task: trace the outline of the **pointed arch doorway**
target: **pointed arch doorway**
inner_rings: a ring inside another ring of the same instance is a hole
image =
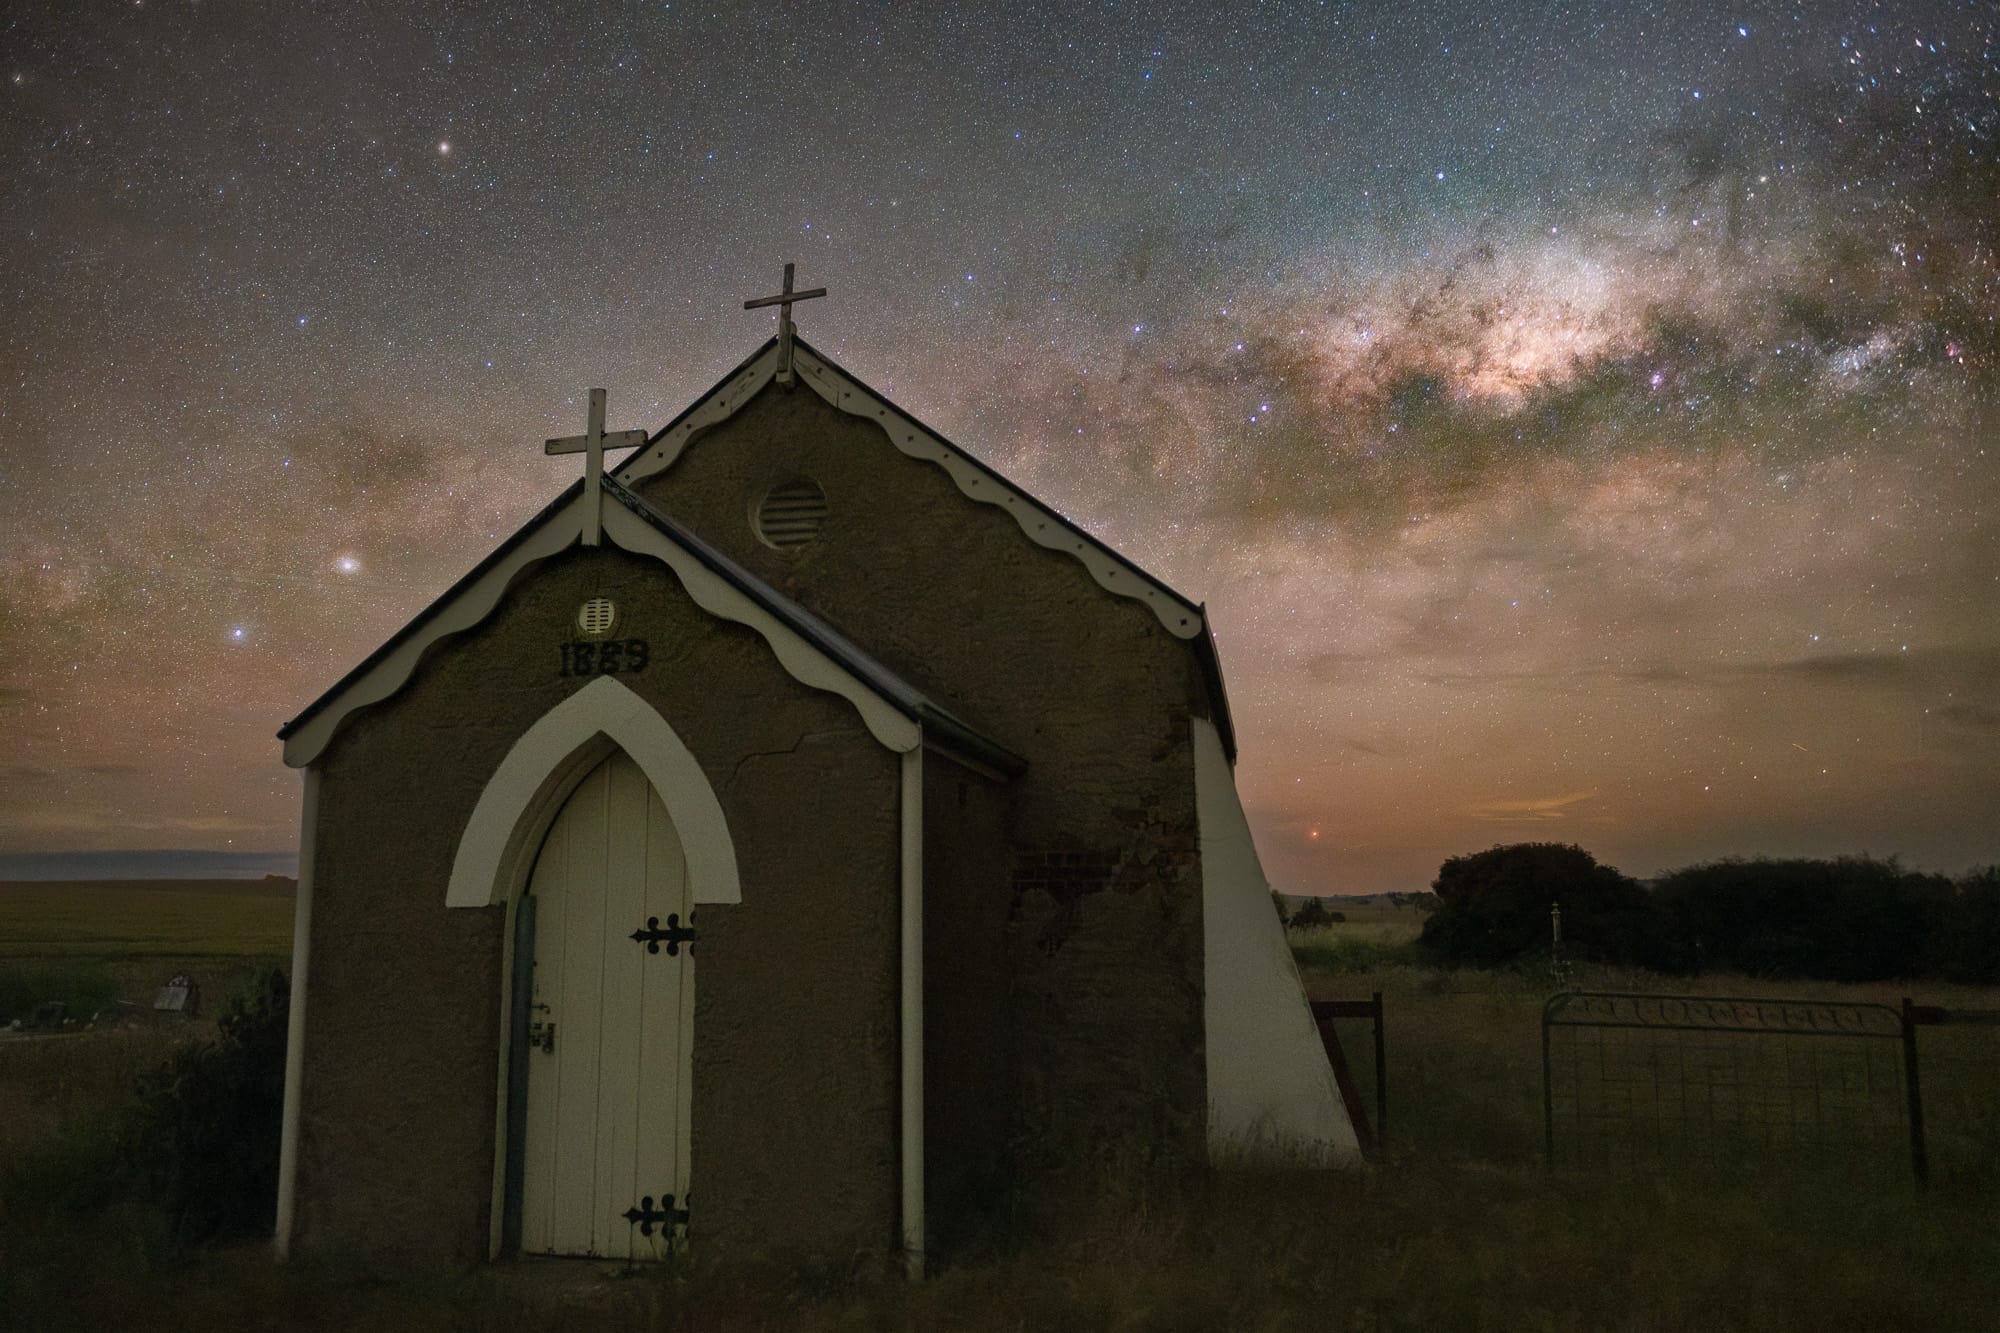
[[[512,1103],[515,1110],[510,1221],[521,1254],[645,1259],[664,1256],[687,1213],[693,1005],[692,906],[686,853],[678,830],[642,768],[617,748],[573,788],[548,828],[516,912]]]

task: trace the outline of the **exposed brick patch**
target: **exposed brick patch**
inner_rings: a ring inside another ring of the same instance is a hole
[[[1103,891],[1121,860],[1116,852],[1063,850],[1038,852],[1026,851],[1016,854],[1013,881],[1015,897],[1034,892],[1044,893],[1062,904],[1071,904],[1084,895]]]

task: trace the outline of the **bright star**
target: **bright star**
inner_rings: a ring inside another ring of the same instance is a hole
[[[342,555],[337,558],[334,563],[337,571],[343,574],[353,574],[359,572],[361,565],[358,559],[350,555]]]
[[[440,141],[437,150],[440,155],[449,155],[451,151],[451,144],[447,141]]]

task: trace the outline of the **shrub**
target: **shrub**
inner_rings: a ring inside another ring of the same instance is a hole
[[[217,1040],[178,1047],[163,1065],[138,1079],[138,1101],[126,1137],[125,1152],[132,1176],[164,1209],[177,1239],[199,1243],[267,1235],[273,1229],[289,1003],[288,979],[274,968],[249,992],[234,999],[220,1020]]]
[[[1311,898],[1293,913],[1289,925],[1294,928],[1303,929],[1326,926],[1334,922],[1335,914],[1331,913],[1318,898]]]
[[[1502,846],[1445,861],[1433,885],[1439,905],[1426,921],[1419,941],[1427,952],[1448,965],[1497,966],[1548,950],[1551,938],[1551,906],[1561,905],[1563,948],[1569,956],[1613,963],[1652,963],[1651,903],[1637,883],[1572,844],[1525,843]]]
[[[1894,862],[1846,856],[1833,860],[1726,860],[1675,870],[1656,885],[1656,896],[1673,950],[1672,964],[1684,971],[1738,971],[1759,976],[1808,978],[1856,982],[1912,977],[1924,972],[1932,936],[1953,905],[1952,885],[1941,876],[1906,873]]]
[[[26,1019],[45,1001],[60,1001],[67,1006],[67,1015],[80,1023],[88,1021],[95,1013],[110,1006],[118,995],[118,983],[107,967],[96,961],[81,961],[52,964],[10,963],[0,966],[0,1026],[13,1019]]]
[[[1971,872],[1958,881],[1936,917],[1926,958],[1926,974],[1957,983],[1976,985],[2000,985],[2000,866],[1990,866]]]

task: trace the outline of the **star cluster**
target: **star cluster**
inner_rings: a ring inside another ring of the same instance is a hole
[[[769,312],[742,312],[788,258],[833,297],[800,310],[803,333],[865,379],[1212,608],[1243,744],[1239,778],[1272,879],[1300,893],[1421,887],[1444,856],[1523,838],[1575,841],[1638,875],[1712,855],[1870,851],[1949,871],[2000,858],[2000,207],[2000,17],[1976,3],[1119,6],[465,6],[394,9],[156,1],[10,9],[0,59],[0,234],[10,292],[0,311],[0,857],[141,848],[280,853],[296,838],[296,783],[270,733],[540,506],[574,471],[537,443],[581,428],[586,386],[609,386],[613,428],[658,427],[770,333]]]

